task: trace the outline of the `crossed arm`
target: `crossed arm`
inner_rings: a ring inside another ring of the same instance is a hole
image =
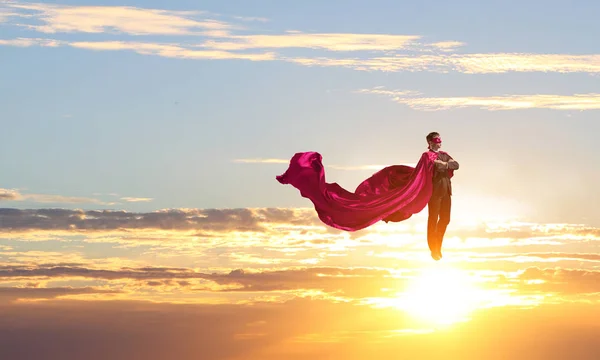
[[[435,160],[434,162],[437,168],[440,169],[456,170],[459,169],[459,163],[453,159],[451,159],[447,162],[446,162],[439,160]]]

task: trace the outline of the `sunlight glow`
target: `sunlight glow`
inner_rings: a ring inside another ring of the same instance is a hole
[[[396,301],[396,306],[405,310],[420,320],[429,323],[440,325],[447,325],[466,320],[469,313],[477,308],[482,298],[483,290],[476,287],[473,279],[466,272],[448,267],[439,266],[427,269],[411,280],[405,292],[399,293]]]

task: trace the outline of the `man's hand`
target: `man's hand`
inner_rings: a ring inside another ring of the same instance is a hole
[[[438,159],[434,160],[434,163],[438,169],[448,169],[448,163],[441,160],[436,160]]]
[[[456,161],[452,159],[447,162],[448,168],[448,169],[455,170],[459,169],[459,163]]]

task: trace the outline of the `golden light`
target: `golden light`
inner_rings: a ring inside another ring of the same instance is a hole
[[[440,326],[453,324],[457,322],[468,320],[468,315],[480,305],[485,296],[485,290],[478,288],[475,283],[475,279],[463,270],[453,268],[448,265],[436,263],[411,279],[405,291],[400,293],[394,301],[396,307],[404,310],[421,322],[432,325]]]

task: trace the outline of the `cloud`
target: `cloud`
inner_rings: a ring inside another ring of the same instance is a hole
[[[74,48],[85,49],[95,51],[131,51],[143,55],[148,55],[159,56],[169,58],[191,59],[214,60],[228,60],[237,59],[255,61],[266,61],[275,60],[275,53],[237,53],[215,50],[199,50],[196,48],[185,47],[179,44],[172,44],[141,42],[113,41],[84,41],[70,42],[51,39],[29,38],[15,38],[17,39],[0,40],[0,46],[29,47],[33,46],[50,47],[60,47],[69,46]]]
[[[458,71],[471,74],[481,74],[515,72],[547,72],[570,73],[585,72],[592,73],[600,73],[600,55],[581,55],[559,54],[538,54],[516,53],[491,53],[487,54],[477,54],[453,55],[449,57],[449,63],[453,65]]]
[[[61,46],[63,42],[56,40],[52,39],[32,38],[17,38],[15,39],[10,39],[8,40],[0,39],[0,46],[4,46],[27,47],[36,46],[47,47],[56,47]]]
[[[106,203],[98,199],[83,197],[74,197],[58,195],[40,194],[23,194],[16,190],[4,189],[0,189],[0,201],[29,201],[39,203],[52,203],[75,204],[82,204],[87,203],[103,205],[110,205],[115,203]]]
[[[465,46],[466,44],[462,42],[456,41],[442,41],[444,42],[439,42],[433,43],[428,46],[430,46],[437,49],[441,51],[448,52],[454,51],[459,47]]]
[[[467,44],[456,40],[428,42],[420,35],[352,33],[310,33],[298,31],[287,31],[281,34],[234,34],[236,30],[252,31],[241,26],[213,19],[206,12],[178,11],[117,6],[74,6],[33,3],[8,2],[4,11],[0,13],[0,19],[18,18],[36,21],[41,24],[15,24],[41,33],[109,33],[113,35],[191,35],[193,40],[186,43],[152,41],[148,42],[117,40],[97,41],[85,40],[73,42],[55,39],[20,38],[0,40],[0,45],[11,46],[44,46],[48,47],[69,46],[90,50],[128,50],[143,55],[202,60],[213,59],[238,59],[260,61],[284,61],[305,66],[342,67],[360,71],[409,72],[425,71],[446,73],[453,72],[472,74],[482,74],[516,72],[544,72],[600,74],[600,55],[541,54],[519,53],[492,53],[456,54],[456,49]],[[266,50],[283,51],[287,49],[305,49],[320,53],[309,56],[291,56]],[[336,52],[337,57],[326,57],[321,52]],[[358,53],[358,56],[342,56],[346,52]],[[373,56],[372,52],[380,52],[382,56]],[[250,54],[244,51],[259,51]]]
[[[279,223],[286,223],[294,225],[314,225],[316,220],[315,214],[305,211],[307,215],[302,215],[303,210],[283,209],[172,209],[145,213],[105,210],[92,210],[88,211],[63,209],[34,209],[28,210],[0,208],[0,231],[55,230],[71,231],[75,232],[80,231],[139,230],[145,229],[187,231],[192,230],[215,231],[265,231],[265,223],[272,225]]]
[[[363,268],[320,267],[264,271],[245,271],[241,269],[233,270],[228,273],[205,273],[183,268],[148,267],[134,268],[122,268],[117,270],[105,269],[96,269],[78,266],[0,266],[0,279],[5,281],[13,279],[32,281],[31,279],[41,280],[96,279],[111,281],[127,279],[131,280],[146,281],[147,286],[158,286],[176,280],[207,280],[200,287],[192,290],[213,291],[241,291],[264,292],[281,291],[305,289],[310,290],[321,290],[333,293],[340,293],[347,296],[382,296],[382,288],[399,287],[403,280],[393,276],[389,271]],[[215,288],[207,282],[211,282],[223,286]],[[191,286],[190,281],[179,285],[185,287]]]
[[[262,17],[257,17],[239,16],[234,16],[233,18],[243,21],[254,22],[269,22],[269,19]]]
[[[333,51],[383,51],[403,49],[414,43],[421,36],[397,35],[372,34],[332,33],[311,33],[289,32],[287,34],[275,35],[259,35],[229,36],[227,41],[220,41],[212,40],[200,45],[204,47],[222,50],[242,50],[262,48],[295,48],[318,49]]]
[[[218,30],[223,31],[233,28],[229,24],[211,19],[203,20],[193,20],[194,16],[201,15],[197,12],[187,11],[173,11],[120,6],[76,6],[34,3],[9,2],[4,5],[16,11],[21,11],[20,16],[29,19],[35,19],[44,25],[20,25],[44,33],[69,33],[73,32],[98,33],[114,31],[132,35],[183,35],[196,34],[204,30]]]
[[[10,2],[5,5],[14,11],[22,11],[18,15],[24,18],[39,20],[43,25],[19,24],[36,31],[46,33],[76,32],[93,33],[116,32],[132,35],[200,35],[221,38],[225,41],[208,41],[199,46],[220,50],[239,50],[265,48],[304,48],[343,51],[373,50],[380,51],[404,49],[421,37],[414,35],[331,33],[302,33],[298,31],[289,31],[285,34],[275,35],[230,35],[229,31],[241,27],[213,19],[196,20],[193,18],[206,13],[193,11],[176,11],[118,6],[76,6]],[[457,46],[458,42],[442,42],[429,45],[431,47],[444,49]],[[263,18],[235,16],[234,19],[245,21],[267,21]]]
[[[3,8],[3,2],[0,2],[0,23],[4,22],[9,20],[9,18],[14,17],[20,16],[20,14],[19,13],[14,11],[9,8]]]
[[[580,295],[586,293],[600,293],[600,272],[580,269],[566,269],[562,268],[550,269],[541,269],[537,267],[531,267],[523,271],[519,276],[521,290],[533,290],[546,293],[551,292],[556,292],[560,294],[575,294]]]
[[[4,189],[0,188],[0,201],[5,200],[11,201],[18,200],[21,196],[17,191],[8,189]]]
[[[466,108],[470,107],[493,111],[502,110],[543,109],[566,110],[595,110],[600,109],[600,94],[593,93],[587,94],[561,95],[513,95],[478,97],[416,97],[421,94],[416,92],[387,90],[379,88],[372,89],[361,89],[357,93],[375,94],[388,96],[395,102],[406,105],[416,110],[433,111]]]
[[[297,48],[320,49],[335,51],[347,51],[372,50],[379,51],[405,49],[421,37],[414,35],[331,33],[302,33],[298,31],[289,31],[285,34],[273,35],[231,35],[230,31],[241,27],[213,19],[196,20],[195,18],[206,13],[193,11],[176,11],[118,6],[76,6],[29,3],[10,2],[5,5],[14,11],[21,11],[11,14],[39,21],[43,25],[19,24],[33,30],[44,33],[69,33],[73,32],[94,33],[117,32],[122,34],[137,35],[199,35],[223,39],[218,41],[210,40],[198,46],[218,51],[276,48]],[[445,42],[428,45],[435,48],[446,48],[456,46],[457,42]],[[233,19],[244,21],[263,21],[267,19],[256,17],[250,18],[237,16]]]
[[[405,270],[401,275],[386,269],[335,267],[309,267],[267,270],[250,270],[236,269],[228,272],[210,273],[188,268],[160,267],[150,266],[133,268],[128,266],[117,269],[77,266],[57,266],[49,265],[7,265],[0,267],[0,280],[25,282],[40,281],[71,281],[79,279],[96,280],[106,280],[105,287],[126,290],[124,280],[142,281],[149,287],[168,285],[187,288],[186,291],[231,292],[282,292],[295,290],[320,291],[330,295],[341,296],[351,299],[395,296],[407,289],[410,279],[418,278],[418,271]],[[524,291],[542,294],[555,293],[563,295],[580,295],[588,293],[600,293],[600,272],[592,270],[559,268],[551,269],[541,269],[537,267],[530,267],[523,271],[517,271],[517,276],[501,275],[500,284],[509,289],[517,290],[522,295]],[[491,279],[486,279],[478,285],[481,291],[495,291],[497,284]],[[486,271],[475,270],[469,277],[485,276]],[[131,291],[142,291],[138,283],[132,283]],[[586,254],[580,254],[578,258],[586,258]]]
[[[435,64],[434,59],[442,59],[436,56],[427,55],[425,56],[411,56],[360,58],[346,58],[308,57],[290,57],[282,58],[286,61],[305,66],[338,67],[342,67],[362,71],[381,71],[388,72],[409,71],[413,72],[418,71],[437,71],[432,65]]]
[[[67,45],[72,47],[100,51],[109,51],[126,50],[133,51],[139,54],[160,56],[170,58],[195,59],[218,59],[222,60],[239,59],[255,61],[266,61],[275,59],[275,54],[271,53],[238,53],[216,50],[199,50],[183,47],[177,44],[146,43],[140,42],[110,41],[99,41],[95,42],[72,42]]]
[[[209,279],[221,285],[241,285],[241,288],[234,288],[229,291],[275,291],[301,289],[321,290],[331,293],[338,293],[342,295],[351,297],[378,296],[382,295],[382,288],[400,288],[402,284],[402,279],[391,276],[390,272],[386,270],[359,268],[337,268],[313,267],[314,268],[267,271],[249,273],[242,270],[235,270],[225,275],[211,275]]]
[[[237,232],[239,237],[245,232],[250,236],[274,234],[279,238],[284,235],[289,236],[288,241],[331,241],[326,236],[350,236],[350,234],[326,226],[319,219],[312,205],[304,208],[247,208],[225,209],[166,209],[147,212],[133,212],[121,210],[40,209],[26,209],[0,208],[0,231],[5,237],[13,233],[33,232],[37,234],[71,234],[76,235],[84,233],[89,237],[95,232],[101,233],[120,232],[119,238],[138,236],[158,239],[167,236],[167,232],[181,232],[182,237],[195,236],[208,237],[221,236],[223,232]],[[487,247],[513,245],[525,246],[529,244],[550,243],[560,244],[571,241],[593,241],[598,239],[598,229],[581,225],[553,225],[518,223],[499,226],[493,223],[481,224],[464,224],[456,223],[448,232],[448,242],[457,248]],[[381,224],[350,238],[358,241],[364,236],[373,236],[373,234],[396,235],[400,231],[411,236],[422,232],[412,224]],[[454,244],[452,242],[454,237],[461,240]],[[249,239],[239,239],[245,241],[252,241]]]
[[[324,57],[285,57],[285,61],[307,66],[334,67],[343,67],[361,71],[399,72],[403,71],[414,72],[426,71],[443,73],[454,72],[470,74],[493,74],[513,72],[534,72],[581,73],[600,74],[600,55],[539,54],[507,53],[486,53],[483,54],[418,55],[414,56],[402,55],[359,58],[345,57],[332,58]]]
[[[85,40],[74,42],[55,39],[31,39],[25,38],[0,40],[0,45],[19,46],[68,46],[91,50],[130,50],[139,54],[176,58],[204,60],[209,59],[239,59],[261,61],[284,61],[306,66],[343,67],[361,71],[374,71],[395,72],[406,71],[455,72],[471,74],[490,74],[512,72],[544,72],[600,74],[600,55],[543,54],[521,53],[472,53],[456,54],[456,49],[467,44],[456,40],[428,42],[420,35],[356,33],[311,33],[299,31],[286,31],[281,34],[235,34],[236,30],[252,31],[242,26],[218,20],[208,12],[163,10],[121,6],[78,6],[17,2],[4,2],[4,9],[0,8],[0,21],[8,21],[10,25],[15,25],[43,33],[69,33],[78,32],[87,34],[106,33],[114,36],[121,35],[181,35],[192,36],[193,42],[183,43],[146,42],[118,40],[98,41]],[[267,49],[282,51],[286,49],[305,49],[315,51],[335,52],[338,57],[327,57],[321,53],[308,56],[292,56],[271,52],[247,53],[243,51]],[[231,21],[264,20],[232,16]],[[28,20],[27,24],[10,22],[14,19]],[[358,56],[342,56],[346,52],[358,53]],[[372,52],[380,52],[382,56],[373,56]]]
[[[288,159],[266,158],[250,158],[248,159],[234,159],[233,162],[240,163],[263,164],[289,164],[290,160]],[[338,165],[325,165],[326,169],[327,168],[338,170],[367,170],[378,171],[389,165],[379,165],[375,164],[367,165],[358,165],[354,166]],[[410,163],[409,166],[414,166],[417,164]]]
[[[128,202],[150,202],[154,199],[152,198],[133,197],[122,197],[121,200]]]
[[[54,266],[50,264],[31,267],[19,266],[4,266],[0,267],[0,278],[4,280],[14,278],[79,278],[96,279],[113,280],[124,279],[147,280],[201,279],[210,275],[195,272],[189,269],[161,267],[144,267],[136,269],[128,268],[124,268],[120,270],[104,270],[89,268],[78,266]]]
[[[121,291],[117,290],[103,289],[88,287],[75,288],[69,287],[46,288],[38,287],[0,287],[0,303],[5,302],[9,302],[18,299],[34,299],[38,300],[43,299],[55,299],[67,295],[98,294],[103,294],[107,295],[120,293]]]
[[[556,252],[507,252],[505,248],[493,253],[485,252],[457,252],[453,255],[460,258],[460,261],[475,262],[486,262],[488,263],[496,261],[504,263],[511,262],[520,264],[525,263],[544,263],[573,262],[581,265],[582,261],[593,263],[600,262],[600,255],[592,253],[578,253]]]
[[[600,262],[600,254],[588,253],[564,253],[556,252],[554,253],[532,253],[514,254],[514,256],[531,257],[536,258],[558,260],[584,260],[596,262]]]
[[[252,158],[250,159],[234,159],[233,162],[240,163],[266,163],[283,164],[287,164],[291,161],[288,159],[284,159],[268,158],[264,159],[260,158]]]
[[[363,165],[353,166],[333,165],[329,165],[325,167],[327,167],[332,169],[341,170],[350,170],[348,171],[357,170],[365,170],[378,171],[389,165]],[[416,164],[409,164],[414,166]]]

